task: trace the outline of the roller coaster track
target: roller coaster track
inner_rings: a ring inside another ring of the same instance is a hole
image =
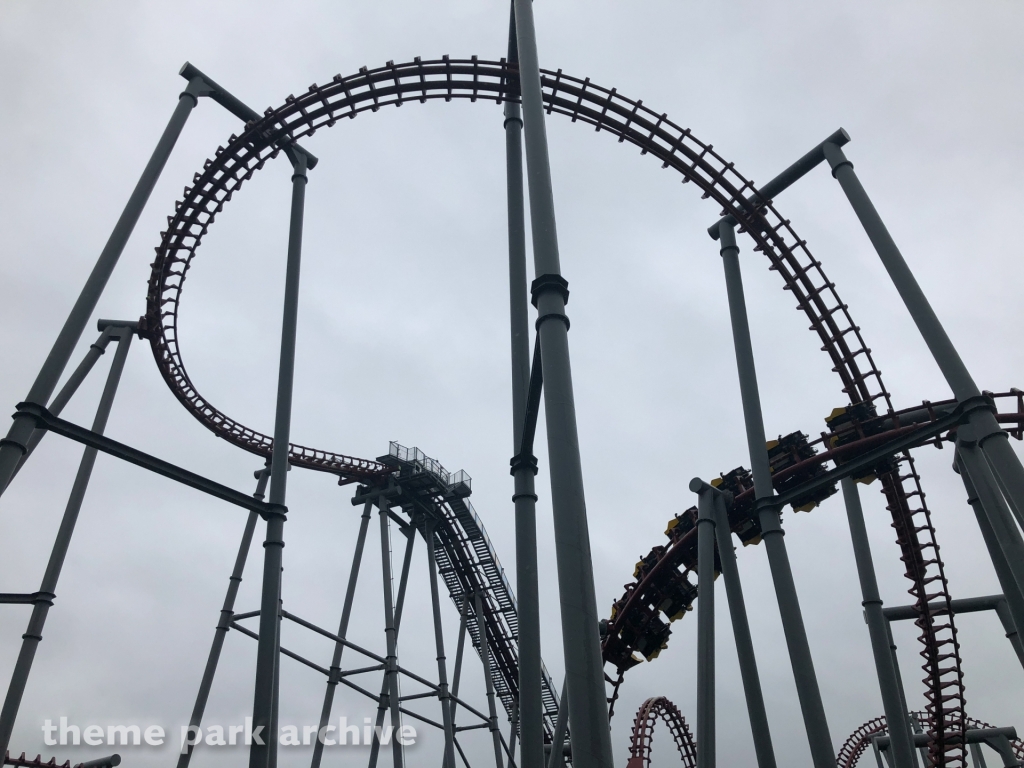
[[[889,734],[884,716],[867,722],[855,730],[844,743],[837,756],[837,768],[855,768],[863,754],[871,745],[872,737]],[[1018,761],[1024,763],[1024,741],[1018,738],[1010,740],[1013,752]],[[993,729],[992,725],[968,716],[965,720],[965,729]],[[928,714],[924,712],[915,712],[910,714],[919,720],[923,720]]]
[[[140,331],[149,338],[157,365],[173,393],[198,420],[226,441],[263,457],[271,454],[272,438],[232,420],[200,395],[184,368],[178,335],[180,296],[192,258],[216,216],[244,182],[288,144],[367,111],[425,101],[518,102],[518,72],[504,61],[445,58],[386,65],[316,85],[248,123],[209,159],[180,199],[156,250]],[[546,111],[609,133],[674,170],[735,219],[780,276],[820,340],[851,406],[891,414],[893,407],[878,370],[848,310],[818,262],[770,201],[761,206],[747,200],[757,188],[718,153],[662,114],[610,90],[557,71],[541,71]],[[948,588],[923,490],[909,451],[879,473],[917,608],[922,641],[933,765],[963,766],[963,680],[954,623],[948,611]],[[606,644],[606,659],[621,666],[633,651],[620,633],[633,622],[657,619],[660,602],[651,602],[664,589],[664,577],[677,584],[686,577],[677,570],[680,560],[667,569],[650,562],[616,605]],[[288,451],[294,465],[338,475],[341,482],[381,483],[392,470],[383,463],[292,444]],[[928,607],[937,601],[947,606],[934,612]]]
[[[684,768],[696,768],[696,748],[691,734],[684,718],[676,706],[666,697],[654,697],[646,700],[639,708],[633,724],[630,745],[630,755],[626,768],[649,768],[651,761],[650,755],[652,747],[654,725],[659,718],[663,720],[671,733],[683,764]]]

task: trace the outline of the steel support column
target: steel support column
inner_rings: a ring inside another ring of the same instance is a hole
[[[26,397],[25,402],[45,404],[53,392],[91,316],[178,138],[199,97],[206,94],[208,90],[202,78],[196,76],[179,96],[178,103],[146,166],[83,288]],[[6,437],[0,441],[0,495],[5,490],[27,450],[34,428],[34,421],[28,414],[14,415],[14,420]]]
[[[338,633],[338,638],[347,639],[347,632],[369,523],[371,518],[372,502],[368,500],[364,506],[348,581]],[[341,670],[340,667],[344,646],[342,642],[336,642],[330,670],[325,697],[317,733],[323,733],[330,719],[334,696]],[[315,742],[311,768],[319,768],[322,758],[324,744],[318,736]]]
[[[522,455],[531,365],[527,271],[522,139],[523,123],[520,104],[507,100],[504,109],[504,125],[506,150],[509,266],[512,381],[513,449],[516,455],[513,461],[517,587],[519,630],[519,716],[521,739],[521,768],[544,768],[544,742],[538,573],[536,533],[536,495],[533,481],[537,471],[535,458]],[[510,19],[508,59],[511,66],[519,66],[514,7]],[[518,95],[518,82],[509,79],[509,96]]]
[[[722,221],[719,231],[747,438],[757,501],[758,518],[771,570],[814,768],[835,768],[836,763],[833,748],[786,547],[778,508],[771,502],[774,495],[764,433],[764,429],[734,228],[730,222]]]
[[[841,482],[861,589],[865,620],[867,624],[885,714],[892,746],[895,768],[915,768],[912,740],[906,711],[902,707],[899,686],[893,665],[882,607],[860,497],[855,481],[851,478],[844,478]]]
[[[480,641],[480,651],[484,674],[486,695],[488,703],[489,729],[491,733],[494,748],[496,768],[503,768],[502,748],[500,731],[498,726],[494,687],[491,672],[491,662],[486,622],[482,607],[481,595],[477,592],[474,596],[474,605]]]
[[[54,417],[59,415],[88,375],[98,360],[105,352],[107,345],[116,334],[115,329],[107,327],[102,330],[98,339],[92,344],[79,365],[71,375],[60,391],[46,407]],[[27,442],[26,451],[20,458],[9,483],[16,477],[18,472],[32,454],[39,443],[49,430],[35,429]],[[133,332],[137,327],[137,323],[131,322],[130,326]]]
[[[423,534],[426,540],[435,641],[438,672],[438,696],[442,712],[442,721],[445,741],[442,768],[455,768],[454,741],[454,728],[452,722],[444,645],[435,553],[434,523],[428,521]]]
[[[234,614],[234,606],[258,519],[258,512],[250,511],[243,533],[216,629],[212,644],[189,723],[190,727],[200,727],[225,640]],[[263,500],[269,478],[269,470],[263,469],[257,472],[257,488],[253,495],[256,499]],[[188,744],[185,751],[178,757],[177,768],[188,768],[195,745]]]
[[[277,734],[272,731],[276,694],[275,677],[279,659],[279,616],[284,522],[286,518],[286,495],[297,326],[304,200],[307,179],[305,154],[288,152],[293,168],[291,210],[286,273],[277,398],[266,535],[255,687],[253,713],[253,729],[263,727],[264,745],[253,738],[249,756],[249,768],[270,768],[272,761],[270,755],[277,751]]]
[[[857,216],[958,402],[979,398],[982,394],[959,355],[855,173],[853,165],[838,146],[826,142],[823,148],[825,156]],[[992,521],[997,531],[1002,527],[1013,527],[1017,540],[1021,539],[1017,524],[1024,525],[1024,468],[1009,443],[1007,434],[998,424],[993,411],[978,409],[969,414],[972,437],[990,463],[996,478],[1017,518],[996,509],[987,510],[1001,519]],[[1023,574],[1014,570],[1019,588],[1024,591]],[[987,490],[974,481],[979,493],[986,494]],[[1012,564],[1014,557],[1007,554]]]
[[[401,768],[404,764],[404,751],[396,739],[401,723],[397,645],[416,531],[409,531],[397,598],[393,598],[393,584],[390,537],[390,501],[387,495],[382,494],[378,499],[381,537],[382,565],[385,616],[386,658],[376,723],[368,764],[369,768],[375,768],[378,759],[385,712],[390,708],[394,768]]]
[[[457,643],[456,659],[453,672],[451,692],[452,697],[458,697],[461,678],[462,663],[464,658],[465,640],[467,632],[467,624],[469,607],[467,594],[463,599],[460,609],[460,626]],[[458,702],[453,699],[450,707],[453,730],[455,730],[455,719]]]
[[[564,752],[565,740],[570,714],[568,689],[567,682],[564,681],[559,702],[559,707],[552,740],[551,750],[548,759],[547,768],[561,768],[565,765]]]
[[[715,528],[714,499],[702,480],[695,478],[690,485],[690,490],[698,494],[697,543],[698,557],[697,675],[697,768],[714,768],[716,760],[715,695],[715,639],[714,592]]]
[[[974,513],[987,548],[998,580],[1002,589],[1007,608],[1015,628],[1024,626],[1024,600],[1015,578],[1013,569],[1007,559],[1004,549],[1006,542],[1001,542],[991,522],[995,516],[992,510],[986,508],[962,457],[959,452],[954,466],[964,483],[968,498],[968,502]],[[996,494],[988,493],[990,501],[1003,501]],[[1019,635],[1018,642],[1014,644],[1015,651],[1020,655]]]
[[[897,648],[891,630],[891,623],[886,616],[885,627],[887,642],[898,691],[901,711],[905,713],[909,729],[915,734],[919,732],[919,727],[914,717],[910,712],[903,683],[897,652]],[[914,752],[914,762],[915,768],[928,765],[927,750],[920,750],[920,763],[918,759],[918,752]]]
[[[510,766],[515,766],[515,755],[517,744],[519,725],[519,703],[517,699],[513,699],[513,711],[510,720],[510,726],[508,746],[508,750]]]
[[[591,553],[570,364],[565,305],[568,295],[567,283],[561,275],[532,0],[515,0],[514,4],[524,121],[525,143],[536,278],[533,285],[544,376],[544,395],[565,667],[572,705],[570,731],[576,768],[612,768],[613,764]]]
[[[736,554],[732,543],[725,501],[721,493],[715,490],[716,535],[720,559],[736,646],[739,665],[758,768],[776,768],[776,762],[746,609],[738,570]]]
[[[33,597],[33,608],[0,715],[0,754],[6,754],[16,719],[49,610],[53,603],[59,578],[89,483],[97,455],[97,449],[87,447],[84,452],[38,592]],[[117,350],[111,365],[92,426],[93,431],[102,434],[107,423],[130,346],[133,333],[128,327],[120,331]]]
[[[1004,564],[1013,577],[1012,582],[1004,585],[1003,592],[1012,607],[1024,604],[1024,541],[1010,513],[1006,500],[1000,490],[991,466],[979,445],[972,424],[966,424],[957,429],[957,462],[966,485],[969,480],[968,496],[977,497],[979,504],[975,509],[984,515],[993,533],[998,550],[990,555],[998,574]]]

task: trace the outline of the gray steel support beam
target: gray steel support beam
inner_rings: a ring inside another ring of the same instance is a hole
[[[277,398],[266,533],[256,676],[253,711],[253,729],[263,727],[265,737],[262,746],[254,737],[249,754],[249,768],[271,768],[276,760],[278,734],[272,731],[276,694],[275,680],[279,657],[280,602],[282,558],[284,545],[283,530],[287,512],[286,497],[298,311],[304,202],[307,179],[305,155],[295,153],[290,155],[293,165],[290,223],[285,283]]]
[[[831,168],[833,177],[837,179],[901,297],[958,401],[980,396],[981,393],[953,345],[855,173],[852,164],[839,146],[827,143],[822,149]]]
[[[971,613],[992,610],[998,611],[1000,604],[1005,604],[1006,598],[1001,594],[957,599],[947,601],[954,614]],[[915,620],[921,615],[916,605],[899,606],[884,608],[882,612],[887,621],[898,621]],[[931,612],[935,612],[946,609],[947,600],[936,600],[929,604]]]
[[[612,768],[613,763],[594,579],[571,373],[565,305],[568,295],[567,283],[561,275],[532,0],[514,0],[514,6],[523,109],[528,183],[536,279],[533,284],[544,377],[544,394],[565,668],[572,705],[570,730],[575,768]]]
[[[1012,570],[990,522],[992,515],[985,509],[969,474],[964,467],[962,460],[957,458],[957,467],[965,486],[969,503],[975,515],[999,582],[1003,592],[1004,609],[999,612],[999,617],[1020,661],[1024,666],[1024,650],[1017,627],[1024,626],[1024,600],[1018,587]],[[961,601],[953,601],[953,610],[957,612],[956,603]]]
[[[452,721],[443,634],[435,552],[434,524],[429,521],[423,534],[426,540],[435,641],[436,655],[438,670],[438,697],[442,712],[442,721],[445,741],[442,768],[455,768],[454,737],[454,727]]]
[[[49,400],[91,316],[178,138],[191,112],[207,89],[201,78],[193,78],[181,94],[176,107],[109,238],[26,397],[25,402],[44,404]],[[35,428],[35,420],[19,411],[15,416],[7,436],[0,441],[0,494],[6,489],[21,459],[28,452],[28,444]]]
[[[885,626],[888,645],[890,653],[892,666],[897,684],[899,695],[901,711],[905,713],[910,728],[915,734],[919,731],[919,727],[907,704],[906,695],[897,654],[897,647],[894,641],[891,629],[891,623],[886,618]],[[928,765],[927,750],[920,752],[922,762],[918,761],[917,751],[914,754],[914,762],[915,768]],[[883,609],[883,615],[887,609]]]
[[[972,489],[968,491],[969,496],[976,497],[979,503],[975,509],[982,512],[995,536],[998,549],[995,553],[990,553],[994,568],[1001,569],[1004,563],[1013,577],[1012,582],[1003,586],[1004,595],[1013,596],[1011,606],[1024,604],[1024,540],[1010,513],[1006,500],[1000,491],[991,466],[974,438],[975,434],[971,424],[960,426],[957,435],[957,460],[961,475],[965,482],[970,481]]]
[[[981,393],[859,180],[852,164],[838,146],[827,144],[822,148],[834,175],[839,182],[931,353],[958,402],[980,397]],[[1024,525],[1024,468],[1009,443],[1007,434],[998,424],[993,411],[977,410],[969,414],[970,436],[959,433],[960,440],[976,442],[990,464],[998,482],[1016,516],[1016,525],[1008,511],[1002,521],[993,521],[995,529],[1012,525],[1019,540],[1020,534],[1017,524]],[[1023,591],[1022,575],[1015,570],[1015,578]],[[975,483],[980,493],[987,493],[976,478]],[[1001,510],[991,509],[990,513],[1003,517]]]
[[[547,764],[547,768],[561,768],[565,763],[564,754],[565,738],[570,716],[569,697],[567,682],[563,681],[562,689],[552,742]]]
[[[224,642],[234,617],[234,606],[259,516],[257,512],[250,511],[243,533],[216,629],[189,723],[190,727],[199,728],[202,721],[223,647]],[[257,487],[253,495],[256,499],[263,500],[269,478],[269,470],[263,469],[257,472]],[[176,768],[188,768],[195,745],[188,744],[185,751],[179,755]]]
[[[831,738],[821,698],[781,525],[779,510],[773,502],[774,493],[766,446],[763,422],[734,228],[730,223],[724,221],[720,228],[721,252],[725,274],[748,446],[754,481],[759,523],[771,570],[814,768],[835,768],[836,762]]]
[[[102,330],[98,339],[92,344],[81,362],[58,393],[48,405],[47,409],[55,416],[59,415],[91,371],[97,361],[105,352],[107,345],[116,335],[116,327],[107,327]],[[18,472],[32,454],[39,443],[46,434],[47,430],[37,428],[32,434],[28,441],[25,454],[21,456],[10,481],[16,477]],[[130,323],[134,328],[138,323]]]
[[[90,480],[97,455],[96,448],[85,448],[83,455],[39,589],[32,597],[33,608],[0,714],[0,754],[6,754],[20,706],[49,611],[54,599],[59,578]],[[132,330],[125,328],[120,333],[116,352],[97,409],[92,428],[94,432],[102,433],[106,426],[126,360],[132,337]]]
[[[970,751],[974,765],[974,768],[987,768],[987,766],[980,744],[975,743],[970,745]]]
[[[517,745],[517,740],[519,728],[519,703],[517,699],[513,699],[513,711],[510,720],[510,727],[508,745],[508,752],[510,760],[510,766],[515,766],[515,753]]]
[[[705,483],[696,477],[690,484],[690,490],[698,494],[697,538],[698,560],[697,673],[697,768],[715,768],[716,759],[715,696],[715,629],[714,603],[715,517],[713,495],[704,489]]]
[[[538,572],[536,532],[536,495],[534,485],[536,461],[525,455],[523,438],[531,373],[531,364],[522,142],[523,123],[520,105],[508,100],[504,107],[504,126],[506,151],[509,267],[512,386],[513,449],[516,453],[513,463],[517,580],[516,584],[519,626],[519,719],[522,744],[520,762],[524,768],[544,768],[544,741]],[[508,62],[518,65],[514,6],[510,18]]]
[[[753,211],[761,208],[820,164],[825,161],[824,147],[826,143],[841,147],[851,140],[845,129],[840,128],[773,179],[759,189],[745,201],[747,207]],[[731,213],[709,227],[708,232],[712,238],[718,240],[721,222],[730,223],[734,225],[738,223]]]
[[[369,524],[371,516],[372,502],[368,500],[364,504],[347,586],[338,633],[338,638],[347,639],[347,632]],[[341,671],[340,667],[344,646],[342,642],[336,642],[318,729],[318,735],[329,724],[334,696]],[[322,758],[324,744],[318,737],[315,742],[311,768],[319,768]]]
[[[210,78],[189,62],[185,62],[178,74],[189,81],[197,77],[202,78],[207,90],[204,94],[240,119],[245,123],[253,122],[257,123],[265,119],[265,115],[259,113],[241,101],[222,86]],[[275,146],[288,151],[300,153],[305,156],[307,169],[311,170],[315,168],[318,162],[318,158],[296,142],[284,138],[275,142]]]
[[[281,659],[282,649],[280,638],[283,606],[280,590],[283,582],[283,567],[282,570],[282,578],[278,581],[279,593],[277,604],[277,624],[275,644],[275,663],[273,683],[273,706],[271,714],[271,722],[270,731],[275,737],[279,734],[280,690]],[[278,754],[276,748],[268,754],[268,768],[277,768],[278,760]]]
[[[1024,666],[1024,644],[1018,631],[1007,602],[1005,599],[995,605],[994,609],[1004,629],[1005,635],[1010,642],[1022,666]]]
[[[206,493],[229,503],[251,510],[256,510],[266,517],[270,505],[255,499],[252,495],[235,490],[118,442],[85,428],[53,416],[42,406],[30,403],[20,403],[17,407],[20,412],[30,414],[40,429],[45,429],[117,458]]]
[[[487,635],[487,625],[482,606],[481,595],[477,592],[474,596],[474,604],[480,641],[480,651],[485,681],[485,687],[488,704],[488,727],[491,732],[494,750],[496,768],[503,768],[502,748],[500,732],[497,717],[494,686],[492,676],[492,668]]]
[[[381,495],[378,500],[380,525],[386,644],[386,660],[376,724],[369,760],[369,768],[375,768],[379,754],[381,733],[385,711],[390,708],[394,768],[401,768],[404,764],[404,753],[396,738],[401,722],[397,651],[397,641],[400,624],[400,617],[412,548],[415,536],[410,536],[407,545],[405,562],[401,579],[397,604],[394,597],[391,558],[389,500],[387,496]]]
[[[453,698],[450,706],[453,730],[457,730],[455,726],[456,712],[458,704],[457,698],[459,691],[467,630],[468,613],[469,609],[468,600],[468,595],[465,595],[460,610],[460,627],[458,636],[456,657],[452,680],[451,694]],[[456,747],[459,744],[455,739]]]
[[[776,768],[776,762],[746,609],[739,574],[735,551],[732,543],[725,502],[721,493],[715,490],[716,535],[740,669],[758,768]]]
[[[863,511],[856,483],[852,478],[844,478],[841,482],[861,589],[865,620],[868,628],[885,716],[893,746],[894,768],[915,768],[912,741],[907,715],[901,703],[899,686],[893,666],[880,594],[878,588]]]

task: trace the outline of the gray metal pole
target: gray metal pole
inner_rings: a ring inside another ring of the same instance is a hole
[[[716,534],[723,577],[725,584],[740,670],[754,745],[758,768],[776,768],[776,761],[762,691],[738,569],[735,551],[732,543],[725,503],[722,493],[714,493],[716,518]]]
[[[1011,627],[1007,629],[1007,634],[1023,666],[1024,654],[1021,647],[1021,641],[1016,628],[1024,625],[1024,600],[1018,587],[1012,571],[990,522],[992,515],[985,510],[969,474],[964,467],[962,460],[958,457],[956,467],[964,483],[970,505],[975,515],[1002,590]],[[1013,637],[1010,636],[1009,629],[1013,629]]]
[[[891,629],[891,623],[886,617],[885,626],[886,636],[890,653],[891,661],[898,689],[901,710],[905,715],[909,727],[914,733],[918,732],[916,722],[909,709],[907,701],[897,654],[897,647],[894,641]],[[914,767],[918,768],[922,765],[927,765],[926,751],[921,751],[923,762],[919,763],[916,751],[914,755]]]
[[[114,328],[105,328],[101,333],[97,341],[92,344],[79,365],[59,392],[46,407],[54,416],[58,416],[82,383],[91,371],[98,359],[102,356],[114,333]],[[20,458],[11,478],[11,482],[31,455],[48,430],[36,429],[27,442],[26,451]],[[138,324],[132,323],[133,327]]]
[[[1004,629],[1006,637],[1010,642],[1020,662],[1024,667],[1024,646],[1009,608],[1007,601],[1005,599],[997,604],[994,609]]]
[[[198,728],[201,724],[225,639],[229,630],[234,612],[234,605],[258,519],[258,512],[250,511],[231,575],[211,648],[201,681],[189,725]],[[269,478],[269,470],[263,469],[257,473],[257,488],[253,495],[256,499],[263,500]],[[180,754],[177,763],[177,768],[188,768],[194,745],[188,744],[184,753]]]
[[[566,733],[570,714],[567,681],[563,681],[561,696],[552,740],[551,751],[548,759],[547,768],[561,768],[565,765],[564,750]]]
[[[690,484],[690,490],[698,494],[697,543],[698,556],[697,677],[697,768],[714,768],[716,760],[715,698],[715,646],[714,587],[715,521],[713,496],[704,487],[705,483],[696,477]]]
[[[519,703],[517,699],[513,699],[513,711],[510,721],[509,744],[508,748],[511,766],[515,766],[515,753],[517,745],[517,741],[519,726]]]
[[[737,560],[731,537],[724,498],[717,491],[714,495],[717,520],[716,535],[736,645],[739,664],[757,760],[759,768],[775,768],[776,762],[754,651],[737,564]]]
[[[533,286],[544,376],[544,394],[564,655],[568,690],[573,701],[570,732],[573,746],[574,765],[578,768],[612,768],[613,763],[598,616],[570,364],[565,305],[568,295],[567,283],[561,275],[532,0],[514,0],[519,59],[536,279]]]
[[[97,453],[95,448],[85,448],[72,489],[39,589],[33,600],[33,608],[0,715],[0,754],[6,754],[15,722],[49,610],[54,600],[58,581],[90,480]],[[92,431],[102,434],[107,423],[132,339],[132,330],[125,328],[120,333],[118,344],[92,426]]]
[[[371,515],[372,501],[367,500],[364,506],[348,581],[338,633],[338,638],[346,638],[368,527]],[[318,729],[318,734],[329,724],[334,696],[341,670],[340,665],[344,648],[342,643],[336,642],[325,697]],[[322,758],[324,744],[317,738],[315,742],[311,768],[319,768]]]
[[[281,644],[280,639],[283,605],[280,590],[277,605],[277,630],[275,642],[275,662],[273,684],[273,693],[270,731],[277,737],[280,732],[279,725],[281,656],[280,652]],[[276,747],[268,753],[268,768],[277,768],[278,760],[278,755]],[[283,581],[283,567],[282,576],[278,583],[279,591]]]
[[[519,630],[519,720],[522,746],[520,760],[523,768],[544,768],[544,742],[538,572],[536,534],[536,495],[534,485],[536,462],[520,455],[531,371],[531,366],[522,145],[523,122],[519,103],[507,101],[504,108],[504,124],[506,144],[511,344],[512,364],[513,440],[517,463],[513,465],[516,542],[517,590]],[[515,17],[513,8],[510,23],[509,64],[518,66],[518,47],[515,34]]]
[[[970,423],[958,428],[956,449],[962,476],[969,480],[980,503],[978,508],[985,516],[995,536],[1002,558],[993,555],[993,568],[997,561],[1005,563],[1015,583],[1004,586],[1004,595],[1013,596],[1015,602],[1024,600],[1024,555],[1024,540],[1009,511],[1006,500],[1000,492],[992,468],[974,437],[976,433]]]
[[[500,731],[498,726],[493,681],[491,674],[491,663],[487,633],[486,620],[482,608],[482,600],[478,592],[474,596],[474,604],[480,640],[480,651],[485,680],[485,687],[488,704],[489,724],[494,748],[496,768],[503,768],[503,763]]]
[[[720,227],[721,253],[724,267],[749,452],[757,500],[758,517],[771,570],[814,768],[835,768],[836,764],[833,748],[786,547],[778,508],[771,503],[774,494],[766,446],[762,416],[734,228],[729,222],[723,222]]]
[[[914,768],[912,737],[908,725],[906,714],[901,705],[899,690],[886,631],[886,621],[882,613],[882,602],[879,592],[861,503],[855,481],[851,478],[843,478],[841,482],[861,589],[865,620],[868,627],[881,696],[890,736],[895,768]]]
[[[271,768],[270,754],[277,751],[277,734],[272,731],[275,694],[275,672],[278,662],[279,612],[284,524],[287,512],[286,495],[297,326],[304,200],[307,180],[305,154],[289,153],[293,166],[291,208],[275,424],[266,537],[264,545],[264,563],[253,713],[253,729],[262,727],[265,737],[262,746],[254,737],[249,754],[249,768]]]
[[[386,649],[386,662],[375,731],[369,759],[369,768],[374,768],[379,754],[380,740],[378,733],[382,727],[385,707],[391,710],[391,721],[394,768],[402,768],[404,761],[403,751],[396,738],[401,725],[400,698],[398,680],[397,640],[408,569],[414,536],[409,538],[400,586],[397,610],[393,595],[393,582],[391,562],[390,525],[389,516],[390,500],[382,494],[378,500],[381,539],[383,589],[384,597]]]
[[[25,399],[28,402],[44,404],[49,400],[85,328],[177,140],[192,110],[206,90],[203,80],[195,77],[180,95],[178,103],[156,147],[69,315]],[[30,415],[18,412],[5,439],[0,440],[0,494],[7,487],[22,456],[26,454],[36,424]]]
[[[467,630],[467,624],[469,607],[468,602],[468,595],[465,595],[460,610],[460,626],[457,644],[456,660],[453,672],[452,685],[451,693],[454,698],[458,696],[461,677],[462,664],[464,656],[465,641]],[[453,730],[455,729],[455,721],[458,702],[452,699],[450,708]]]
[[[435,554],[434,525],[432,521],[426,525],[424,536],[426,540],[433,616],[438,670],[438,696],[441,708],[445,742],[443,761],[444,768],[455,768],[454,743],[454,731],[451,715],[441,614]]]
[[[822,148],[834,174],[841,186],[952,391],[959,402],[982,396],[980,391],[959,355],[855,173],[853,165],[838,146],[828,143]],[[989,461],[1020,521],[1024,517],[1024,468],[1009,443],[1007,434],[999,425],[993,413],[986,410],[976,410],[969,415],[969,422],[974,430],[974,438]]]
[[[987,768],[987,765],[981,749],[981,744],[975,743],[970,745],[970,750],[972,758],[974,764],[974,768]]]

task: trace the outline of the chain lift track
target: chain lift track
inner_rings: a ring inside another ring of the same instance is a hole
[[[502,61],[444,58],[387,65],[315,85],[248,124],[206,163],[176,206],[156,251],[141,331],[149,338],[157,364],[171,389],[190,412],[217,435],[252,453],[269,457],[273,439],[231,419],[201,396],[184,369],[177,330],[180,293],[195,251],[217,215],[241,185],[288,144],[364,112],[427,100],[518,101],[517,71]],[[542,89],[547,111],[610,133],[671,168],[734,217],[782,279],[827,352],[849,404],[892,412],[892,402],[857,326],[815,257],[771,203],[759,207],[747,199],[757,187],[708,146],[661,114],[615,92],[557,71],[541,70]],[[879,474],[918,610],[926,678],[928,720],[933,764],[958,768],[964,765],[964,698],[962,672],[953,618],[948,612],[948,587],[925,498],[909,452],[897,464]],[[342,482],[378,483],[390,470],[381,463],[292,444],[289,451],[291,464],[338,475]],[[637,601],[628,599],[613,619],[611,630],[625,623]],[[642,577],[630,590],[642,595],[650,585]],[[936,601],[947,606],[933,613],[928,606]]]
[[[406,513],[422,536],[427,537],[426,523],[429,519],[434,525],[437,565],[452,601],[461,614],[465,615],[467,631],[478,654],[482,655],[480,632],[485,631],[492,662],[491,675],[495,690],[510,719],[514,716],[515,702],[518,698],[518,621],[516,600],[493,545],[469,498],[472,483],[464,471],[450,474],[437,462],[415,448],[410,449],[392,442],[388,455],[378,459],[395,472],[388,480],[402,491],[392,504]],[[542,665],[542,697],[544,708],[544,728],[550,743],[554,733],[559,701],[548,672]],[[473,596],[481,595],[482,616],[476,615]]]

